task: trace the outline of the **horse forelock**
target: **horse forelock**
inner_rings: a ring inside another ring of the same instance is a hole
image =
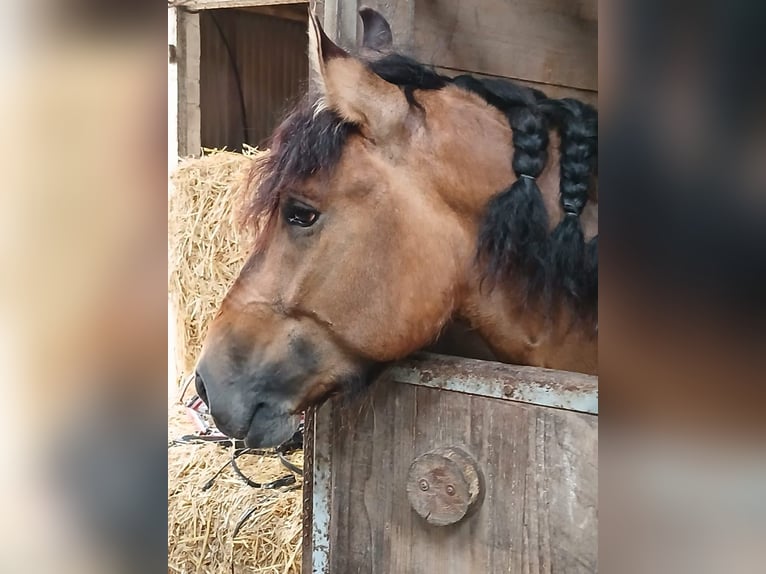
[[[348,137],[357,130],[356,126],[344,121],[332,110],[305,101],[292,111],[272,134],[269,153],[264,157],[254,161],[251,167],[246,184],[251,194],[245,204],[242,218],[246,225],[262,226],[277,210],[282,194],[294,188],[307,179],[318,174],[329,173],[339,162]],[[261,232],[258,236],[260,245],[265,234]]]

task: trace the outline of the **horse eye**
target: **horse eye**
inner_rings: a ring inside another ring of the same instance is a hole
[[[305,205],[296,203],[289,203],[284,209],[283,214],[286,221],[289,225],[304,227],[309,227],[315,223],[319,216],[319,212]]]

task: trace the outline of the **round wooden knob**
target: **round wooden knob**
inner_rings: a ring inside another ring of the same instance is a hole
[[[407,484],[407,493],[412,508],[430,524],[441,526],[452,524],[461,520],[478,506],[482,487],[480,474],[477,464],[467,453],[456,447],[443,447],[419,456],[414,460],[409,469]]]

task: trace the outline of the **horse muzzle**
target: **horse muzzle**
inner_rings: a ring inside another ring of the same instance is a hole
[[[195,375],[195,384],[197,393],[207,405],[218,429],[229,437],[244,440],[247,447],[254,448],[261,448],[277,446],[291,437],[300,423],[300,416],[292,413],[277,401],[271,399],[258,391],[258,386],[252,382],[235,381],[213,384],[198,369]]]

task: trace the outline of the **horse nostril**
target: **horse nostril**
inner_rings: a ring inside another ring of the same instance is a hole
[[[201,376],[198,371],[195,371],[195,385],[198,396],[203,400],[205,404],[209,406],[207,394],[202,377]]]

